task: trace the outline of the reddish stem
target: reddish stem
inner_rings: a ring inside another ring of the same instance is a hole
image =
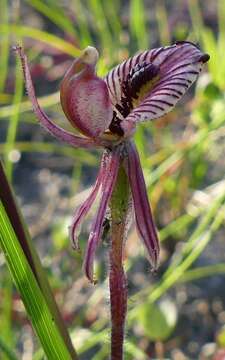
[[[123,348],[124,336],[125,322],[127,310],[127,285],[126,276],[123,267],[123,252],[126,230],[126,226],[129,198],[129,185],[126,173],[122,167],[121,167],[119,171],[115,188],[111,200],[111,205],[110,203],[112,220],[111,237],[110,264],[109,284],[110,290],[111,314],[112,329],[111,332],[111,360],[123,360]]]
[[[123,245],[124,227],[124,223],[113,227],[117,231],[113,231],[112,237],[112,241],[110,255],[110,274],[109,278],[110,284],[111,315],[112,328],[111,337],[111,360],[119,360],[123,358],[123,351],[124,331],[125,321],[127,309],[127,285],[126,276],[124,272],[122,261]]]

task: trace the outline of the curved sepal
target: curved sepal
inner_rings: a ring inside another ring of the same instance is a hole
[[[47,131],[60,140],[65,142],[69,144],[74,147],[89,148],[95,147],[96,145],[93,140],[75,135],[65,130],[57,125],[51,120],[40,106],[36,97],[34,88],[29,68],[27,58],[21,46],[14,46],[13,49],[19,56],[21,61],[26,88],[29,98],[32,104],[33,110],[40,123]]]
[[[88,241],[84,262],[84,270],[88,279],[94,283],[96,282],[93,275],[93,265],[95,253],[101,237],[103,228],[103,223],[108,205],[112,194],[117,177],[119,167],[120,163],[120,149],[115,149],[117,150],[109,152],[106,161],[106,165],[104,171],[102,175],[103,179],[102,180],[101,195],[100,202],[96,217],[92,225],[90,235]]]
[[[130,142],[127,145],[127,150],[128,156],[126,166],[126,170],[128,174],[133,200],[136,222],[137,228],[141,238],[147,250],[152,267],[155,269],[157,268],[159,253],[159,242],[156,229],[153,218],[150,206],[148,199],[146,187],[142,170],[138,153],[134,144]]]

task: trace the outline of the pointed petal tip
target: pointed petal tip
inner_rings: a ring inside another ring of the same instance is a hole
[[[191,45],[195,47],[199,50],[202,50],[199,48],[201,47],[196,44],[190,41],[177,41],[176,40],[175,45],[180,46],[178,45],[183,45],[187,44]],[[205,53],[206,54],[202,54],[199,59],[200,62],[206,63],[210,58],[210,56],[209,55]]]
[[[93,258],[94,256],[89,254],[87,250],[85,257],[83,265],[83,270],[86,276],[90,283],[93,283],[91,284],[96,285],[98,282],[95,275],[93,271]]]
[[[77,235],[73,230],[74,230],[72,225],[68,227],[69,237],[69,238],[71,242],[72,249],[78,252],[82,251],[80,249],[80,248],[78,240],[78,236]]]
[[[160,250],[158,246],[157,248],[151,250],[148,255],[149,255],[149,260],[152,267],[151,270],[152,272],[156,272],[158,270],[159,264],[159,254]]]
[[[210,55],[209,55],[205,53],[206,54],[201,55],[199,59],[200,62],[205,63],[209,61],[210,57]]]

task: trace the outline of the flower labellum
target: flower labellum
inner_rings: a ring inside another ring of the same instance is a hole
[[[99,192],[101,193],[99,206],[96,217],[93,223],[86,250],[84,265],[85,272],[90,281],[94,282],[93,262],[96,249],[99,244],[102,233],[104,220],[109,202],[115,186],[118,172],[121,167],[125,169],[129,182],[138,232],[144,245],[153,268],[157,268],[159,253],[159,242],[156,229],[148,200],[146,188],[138,154],[132,138],[138,123],[159,118],[171,110],[197,78],[203,66],[209,59],[209,55],[203,54],[195,44],[183,40],[171,46],[157,48],[141,52],[112,69],[104,79],[97,77],[95,69],[98,58],[98,51],[92,47],[88,47],[82,52],[80,57],[74,60],[61,83],[60,90],[61,102],[64,113],[73,126],[80,130],[84,137],[77,136],[57,126],[44,112],[40,107],[36,98],[26,57],[21,48],[17,46],[15,49],[21,59],[27,91],[33,106],[34,111],[41,124],[56,137],[76,147],[90,148],[102,146],[104,150],[100,170],[94,187],[88,198],[76,211],[70,230],[70,234],[75,247],[78,248],[77,232],[83,219],[87,214]]]

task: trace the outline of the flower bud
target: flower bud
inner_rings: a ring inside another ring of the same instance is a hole
[[[92,138],[97,138],[107,130],[111,122],[113,115],[113,113],[107,87],[104,81],[96,76],[95,72],[95,68],[98,58],[98,51],[93,47],[87,47],[79,58],[75,59],[62,81],[60,89],[60,97],[63,110],[66,116],[73,126],[77,128],[85,135]]]

